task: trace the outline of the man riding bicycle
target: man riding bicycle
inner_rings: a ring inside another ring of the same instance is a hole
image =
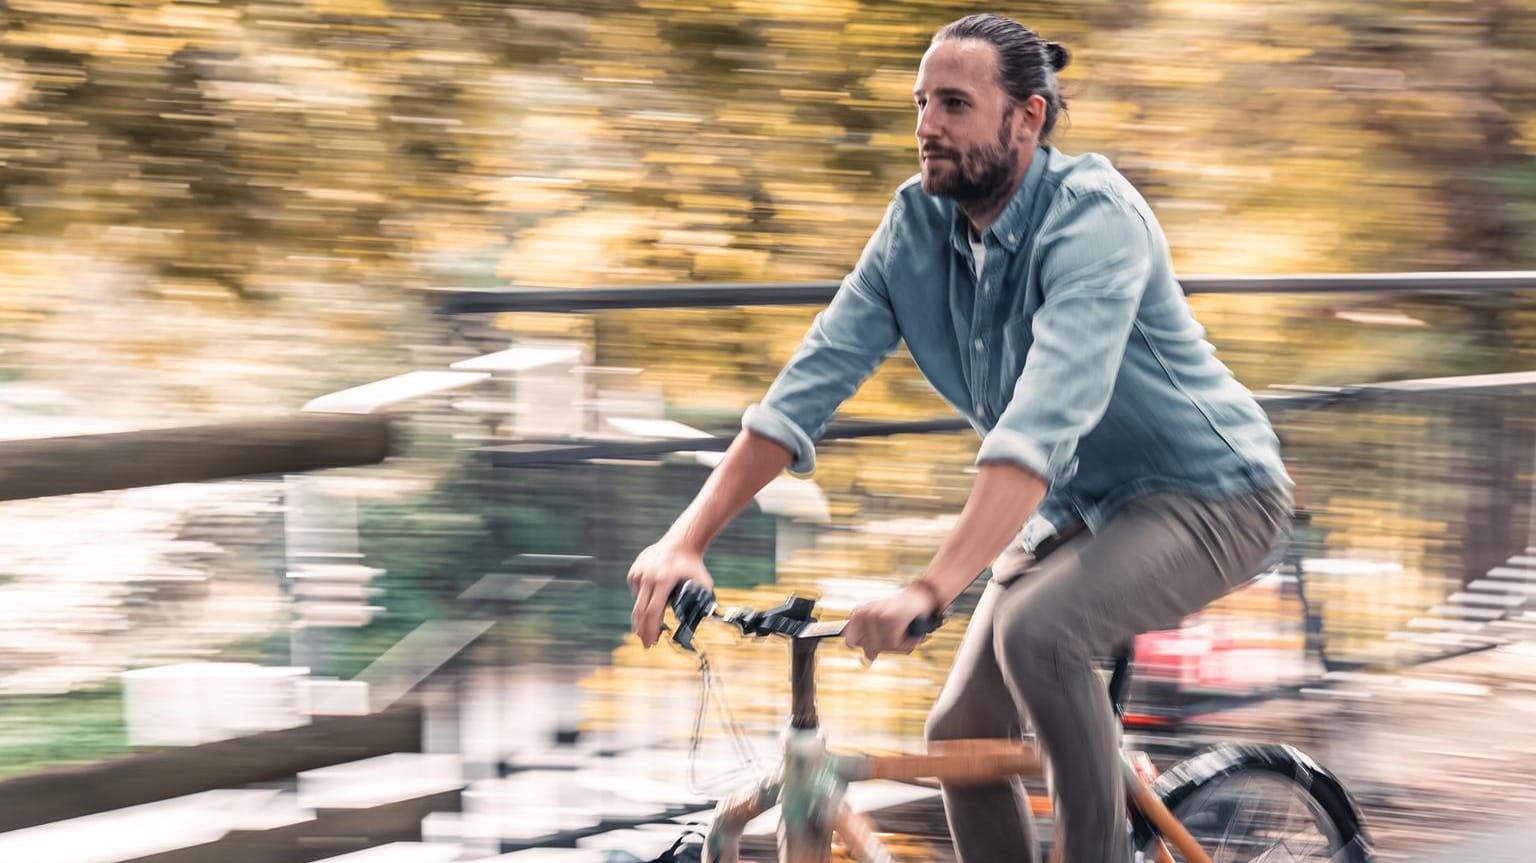
[[[781,470],[811,471],[815,443],[837,408],[902,340],[931,385],[970,420],[981,436],[977,479],[959,519],[924,573],[890,596],[854,609],[844,635],[868,656],[912,649],[909,624],[948,607],[990,563],[992,572],[927,726],[928,740],[1021,736],[1028,721],[1055,767],[1054,782],[1065,863],[1124,863],[1131,860],[1115,718],[1094,662],[1144,631],[1169,628],[1258,572],[1288,525],[1291,486],[1265,413],[1213,353],[1172,271],[1168,246],[1150,206],[1100,155],[1067,156],[1046,143],[1064,105],[1055,74],[1068,64],[1068,51],[1006,17],[974,14],[939,29],[920,64],[914,92],[922,173],[900,187],[858,262],[761,402],[745,412],[742,431],[692,503],[662,539],[641,553],[630,570],[634,629],[647,648],[657,640],[668,595],[681,580],[713,585],[701,557],[712,538]],[[1007,863],[1039,856],[1032,817],[1021,786],[943,787],[945,806],[961,863]]]

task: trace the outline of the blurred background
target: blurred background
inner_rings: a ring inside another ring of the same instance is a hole
[[[727,434],[791,354],[815,305],[456,313],[445,300],[470,290],[824,282],[845,274],[898,184],[917,170],[909,88],[930,33],[975,7],[944,2],[614,0],[606,2],[3,0],[0,15],[0,437],[16,440],[286,416],[302,408],[387,413],[399,433],[394,456],[380,465],[0,502],[0,801],[0,858],[8,860],[319,860],[393,841],[398,860],[468,860],[560,846],[603,857],[654,857],[678,832],[644,827],[708,808],[747,753],[770,761],[789,698],[783,647],[703,632],[717,686],[704,693],[695,656],[667,647],[644,653],[628,632],[627,566],[687,502],[714,461],[686,441]],[[1307,516],[1277,569],[1173,632],[1143,638],[1129,741],[1163,766],[1219,738],[1296,742],[1337,770],[1360,799],[1385,859],[1488,859],[1533,807],[1531,626],[1536,360],[1535,276],[1483,289],[1450,279],[1420,290],[1198,293],[1190,300],[1223,359],[1271,410]],[[998,7],[1073,51],[1059,148],[1105,153],[1154,205],[1182,273],[1219,276],[1536,269],[1536,2],[1241,2],[1081,0]],[[717,544],[709,563],[727,602],[769,607],[791,593],[817,596],[830,617],[905,580],[924,566],[966,497],[977,442],[970,432],[930,432],[827,443],[814,477],[779,479]],[[823,718],[829,738],[852,747],[912,747],[964,627],[951,625],[912,656],[865,666],[837,647],[822,656]],[[843,409],[843,419],[890,423],[953,417],[899,354]],[[916,806],[893,832],[904,856],[947,859],[934,797],[888,790],[868,807]],[[605,446],[661,441],[641,455]]]

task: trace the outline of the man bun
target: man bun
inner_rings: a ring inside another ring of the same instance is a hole
[[[1052,69],[1058,72],[1068,66],[1071,60],[1071,54],[1065,46],[1057,42],[1052,41],[1044,43],[1046,54]]]

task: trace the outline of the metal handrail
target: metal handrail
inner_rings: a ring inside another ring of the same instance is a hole
[[[1536,388],[1536,371],[1378,382],[1342,387],[1276,387],[1254,394],[1262,407],[1270,413],[1311,410],[1342,404],[1460,391],[1504,390],[1527,387]],[[637,440],[601,440],[586,438],[556,438],[525,440],[479,449],[494,467],[526,467],[568,464],[594,459],[641,459],[682,452],[723,451],[734,441],[734,431],[702,437]],[[961,431],[971,428],[970,422],[958,417],[899,422],[834,422],[821,437],[822,441]]]
[[[380,464],[396,446],[396,434],[389,417],[375,414],[304,413],[278,418],[98,434],[0,441],[0,501],[4,501],[253,476],[297,473],[330,468]]]
[[[698,308],[778,305],[823,305],[829,302],[840,285],[837,281],[799,283],[712,283],[566,289],[543,287],[529,287],[494,290],[432,289],[427,295],[440,313],[448,314],[511,312],[575,313],[629,309]],[[1536,289],[1536,271],[1487,271],[1477,272],[1376,273],[1261,276],[1189,276],[1179,279],[1186,294],[1440,293],[1459,294]]]

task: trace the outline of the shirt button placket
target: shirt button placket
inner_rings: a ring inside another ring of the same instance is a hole
[[[986,277],[985,270],[995,265],[993,255],[989,254],[986,264],[978,275],[981,290],[976,309],[975,332],[981,332],[981,321],[987,320],[992,314],[992,298],[994,278]],[[984,338],[978,335],[972,340],[972,346],[975,353],[974,372],[974,392],[980,396],[985,394],[986,390],[987,365],[985,356],[986,346]],[[984,422],[990,422],[990,418],[983,398],[978,397],[974,402],[975,414]]]
[[[978,393],[984,392],[985,382],[985,364],[984,360],[985,342],[980,336],[973,340],[972,345],[976,353],[977,358],[974,366],[976,370],[974,391]],[[983,399],[978,398],[974,404],[976,416],[984,421],[989,420]]]

